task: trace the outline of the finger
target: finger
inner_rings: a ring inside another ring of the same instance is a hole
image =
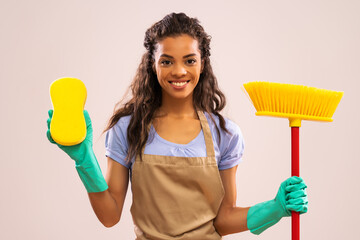
[[[53,110],[51,108],[49,111],[48,109],[48,114],[51,120],[53,114]]]
[[[289,185],[290,185],[299,184],[297,183],[303,182],[303,179],[301,177],[295,176],[293,176],[289,178],[288,181]]]
[[[304,205],[301,211],[300,210],[300,214],[302,214],[308,212],[308,205]]]
[[[302,182],[292,185],[286,186],[285,191],[290,192],[296,191],[307,188],[307,184],[306,186],[305,182],[302,181]]]
[[[307,194],[305,190],[297,190],[299,191],[295,191],[293,192],[287,193],[285,198],[286,200],[299,198],[303,197],[307,197]]]
[[[306,213],[308,210],[308,205],[286,205],[286,207],[288,210],[297,212],[302,213]]]
[[[89,127],[91,124],[91,119],[89,114],[87,110],[82,111],[84,112],[84,115],[87,127]]]
[[[286,200],[286,205],[303,205],[308,204],[308,198],[306,197],[300,197],[302,198],[290,199],[287,201]]]
[[[49,130],[50,128],[51,119],[49,117],[47,120],[47,126]]]
[[[293,176],[285,180],[282,184],[282,186],[286,187],[287,186],[297,184],[303,181],[302,178],[295,176]]]
[[[51,136],[50,130],[47,130],[47,136],[48,140],[52,143],[56,143]]]

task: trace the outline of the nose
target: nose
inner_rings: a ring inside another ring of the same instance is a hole
[[[172,74],[173,76],[180,77],[186,75],[187,72],[185,67],[181,64],[175,64],[173,65]]]

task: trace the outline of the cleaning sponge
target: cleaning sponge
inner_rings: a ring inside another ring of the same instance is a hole
[[[50,126],[50,130],[51,136],[56,143],[66,146],[72,146],[80,143],[86,138],[86,123],[83,112],[87,94],[86,88],[84,84],[81,80],[74,78],[61,78],[54,81],[50,86],[50,95],[54,111]]]

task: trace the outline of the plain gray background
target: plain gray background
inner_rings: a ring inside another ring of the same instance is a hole
[[[144,52],[143,39],[146,29],[170,12],[182,12],[199,19],[207,32],[212,36],[212,64],[220,86],[227,97],[228,104],[223,114],[237,123],[242,130],[246,143],[244,161],[239,165],[237,177],[238,206],[250,206],[275,197],[280,183],[290,175],[290,130],[287,119],[281,119],[255,116],[253,107],[241,89],[243,83],[256,80],[299,84],[345,92],[331,123],[303,122],[300,132],[301,175],[308,185],[309,212],[301,217],[301,239],[357,239],[359,190],[358,180],[359,158],[357,153],[360,145],[359,137],[360,25],[360,2],[356,0],[296,0],[210,1],[157,1],[44,0],[22,1],[0,0],[0,52],[1,156],[0,179],[1,184],[0,211],[0,239],[35,239],[39,240],[76,239],[96,240],[101,239],[134,239],[133,226],[129,210],[131,202],[131,192],[129,188],[121,221],[111,229],[104,228],[93,213],[85,190],[74,167],[74,162],[55,146],[50,144],[46,137],[47,110],[51,108],[49,93],[50,82],[65,76],[80,78],[86,85],[88,92],[86,107],[92,118],[94,130],[94,149],[104,174],[107,168],[104,153],[104,137],[101,133],[112,113],[115,104],[123,95],[127,89]],[[224,237],[224,239],[290,239],[290,218],[286,218],[259,236],[247,232]]]

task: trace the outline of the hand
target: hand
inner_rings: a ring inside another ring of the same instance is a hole
[[[277,194],[275,198],[275,202],[280,203],[283,209],[283,216],[291,216],[291,211],[300,212],[300,214],[306,213],[308,209],[308,200],[306,190],[307,187],[303,179],[299,177],[293,176],[284,181],[280,186]]]
[[[93,147],[92,138],[93,140],[93,133],[90,116],[86,110],[84,110],[84,115],[86,122],[87,129],[87,133],[86,137],[83,142],[76,145],[70,146],[64,146],[56,143],[52,138],[50,132],[50,125],[53,113],[53,110],[48,110],[49,118],[47,121],[48,130],[47,131],[47,137],[51,143],[57,144],[59,148],[69,155],[75,161],[76,165],[76,169],[85,187],[88,192],[100,192],[105,191],[108,187],[106,182],[103,176],[92,147]]]
[[[248,212],[247,217],[247,224],[248,228],[251,232],[255,234],[259,234],[263,232],[263,231],[277,223],[283,217],[290,216],[292,211],[303,213],[307,212],[308,206],[308,202],[306,190],[307,187],[302,178],[294,176],[286,180],[281,184],[275,199],[257,204],[251,207]]]
[[[92,148],[93,144],[92,139],[93,141],[93,131],[90,117],[88,111],[84,110],[84,115],[86,123],[87,130],[87,134],[85,139],[80,143],[76,145],[70,146],[65,146],[58,144],[52,139],[50,131],[50,125],[52,118],[53,114],[53,110],[49,110],[48,113],[49,117],[47,120],[47,127],[48,125],[47,136],[48,140],[52,143],[55,144],[72,158],[75,162],[79,163],[83,160],[84,152],[90,148]]]

